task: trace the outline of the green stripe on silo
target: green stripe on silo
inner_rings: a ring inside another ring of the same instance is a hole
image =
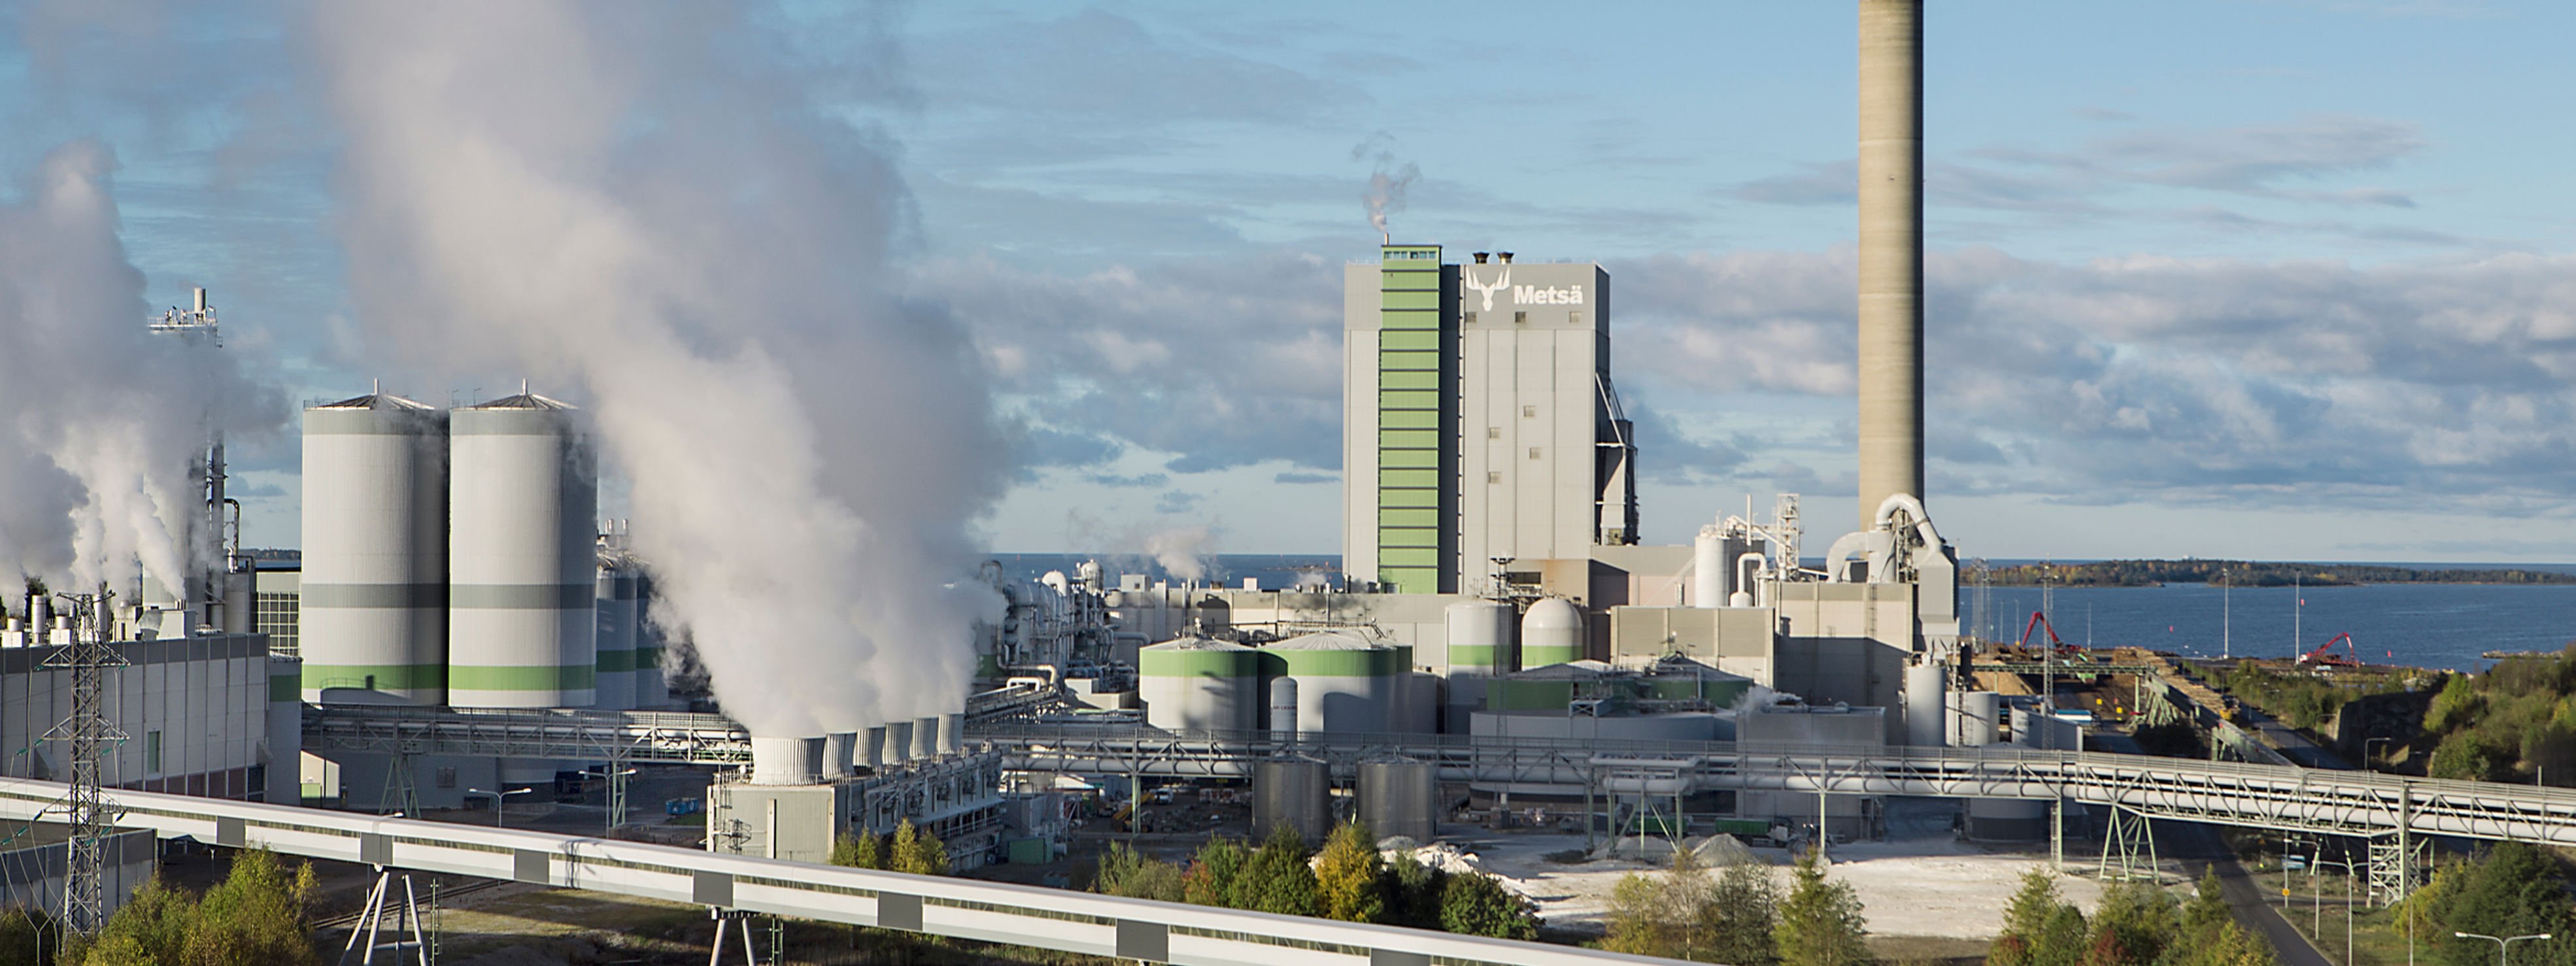
[[[636,652],[630,649],[604,649],[596,652],[596,671],[601,674],[632,672],[637,669]]]
[[[299,678],[303,689],[352,688],[399,691],[433,690],[447,687],[449,667],[443,664],[393,665],[329,665],[306,663]]]
[[[1494,666],[1499,656],[1500,648],[1492,645],[1452,645],[1448,648],[1449,656],[1449,664],[1453,667],[1478,667],[1489,668]]]
[[[1248,650],[1189,650],[1179,649],[1159,651],[1148,648],[1139,651],[1139,671],[1141,675],[1153,677],[1252,677],[1260,674],[1259,652]]]
[[[636,670],[661,669],[664,648],[660,647],[639,646],[634,649]]]
[[[1580,648],[1547,646],[1530,647],[1524,645],[1522,659],[1523,670],[1571,662],[1582,659],[1583,655]]]
[[[447,685],[453,691],[575,691],[595,688],[597,669],[591,665],[505,667],[450,665]]]

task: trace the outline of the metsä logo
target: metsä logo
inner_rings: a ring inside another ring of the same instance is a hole
[[[1481,284],[1476,280],[1474,271],[1471,267],[1461,266],[1462,288],[1481,293],[1483,297],[1483,311],[1492,312],[1495,293],[1509,287],[1510,271],[1508,266],[1502,267],[1498,276],[1491,284]]]
[[[1557,287],[1538,287],[1525,285],[1513,287],[1513,298],[1519,304],[1554,304],[1577,305],[1583,304],[1582,290],[1579,286]]]

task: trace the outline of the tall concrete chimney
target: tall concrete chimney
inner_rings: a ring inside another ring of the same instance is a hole
[[[1876,508],[1890,495],[1903,492],[1923,500],[1922,127],[1922,0],[1860,0],[1858,27],[1858,449],[1858,511],[1862,530],[1873,526]]]

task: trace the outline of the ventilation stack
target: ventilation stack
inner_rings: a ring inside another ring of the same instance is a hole
[[[1858,436],[1859,530],[1873,528],[1873,512],[1888,496],[1901,493],[1923,500],[1922,123],[1922,0],[1860,0],[1858,36]]]

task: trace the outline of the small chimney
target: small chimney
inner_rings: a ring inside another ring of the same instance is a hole
[[[207,290],[202,287],[194,287],[193,292],[193,311],[202,315],[207,309]]]
[[[1475,264],[1484,264],[1488,263],[1489,253],[1480,251],[1472,253]]]
[[[1513,253],[1507,251],[1495,253],[1502,264],[1511,264],[1513,257]]]

